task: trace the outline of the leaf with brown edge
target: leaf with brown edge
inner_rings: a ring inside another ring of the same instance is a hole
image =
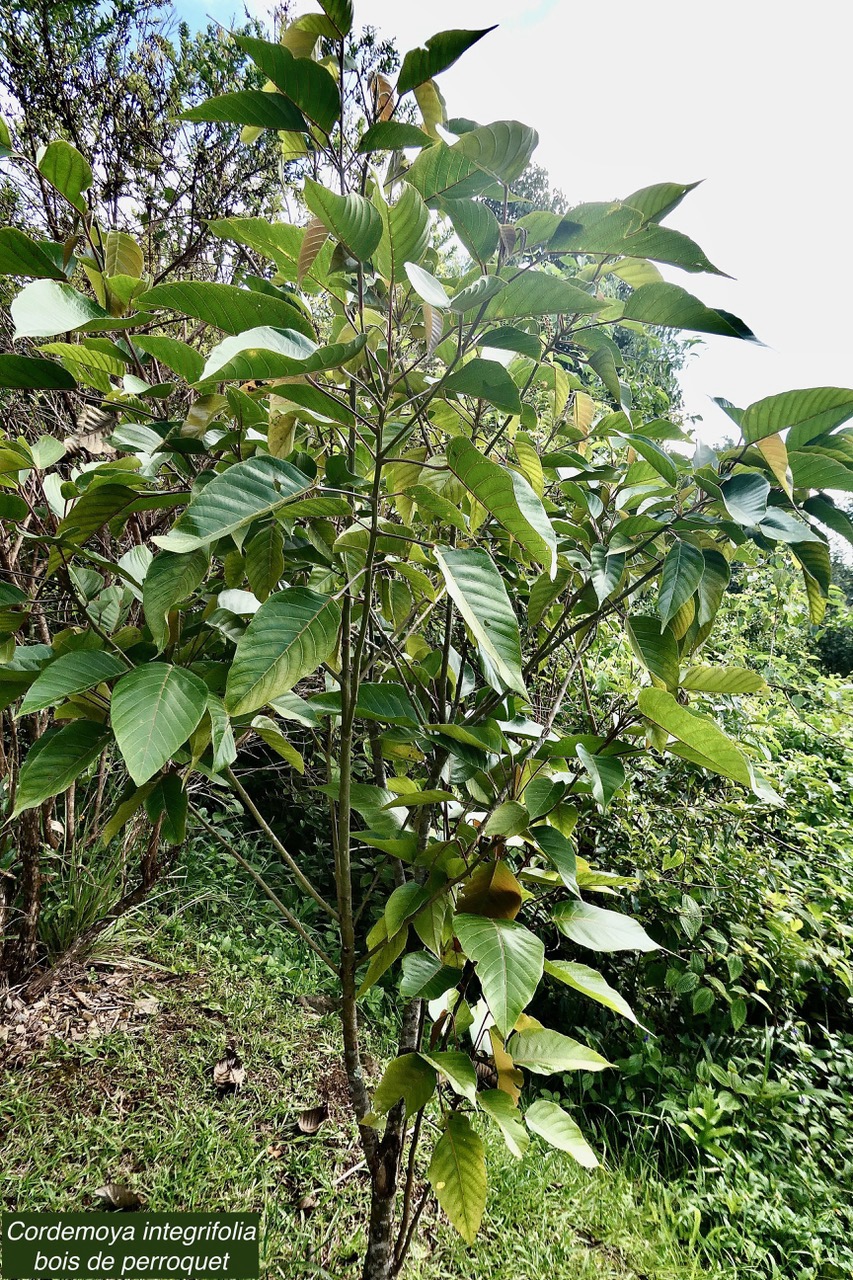
[[[517,916],[523,901],[521,886],[505,861],[498,860],[479,867],[463,887],[458,904],[458,910],[483,917],[513,920]]]
[[[329,233],[323,221],[317,217],[312,217],[305,227],[305,231],[299,253],[297,269],[297,283],[300,287],[305,276],[310,270],[328,238]]]
[[[392,119],[396,103],[393,87],[385,77],[379,73],[375,73],[371,82],[371,88],[373,95],[377,121],[388,121]]]

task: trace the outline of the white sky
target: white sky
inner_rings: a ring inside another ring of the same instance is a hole
[[[535,157],[572,203],[617,198],[651,182],[705,180],[668,219],[668,224],[692,236],[732,280],[668,271],[668,276],[708,302],[739,314],[767,346],[709,337],[683,376],[689,411],[703,415],[708,436],[729,432],[731,423],[708,399],[716,394],[740,405],[792,387],[853,384],[853,331],[848,315],[853,299],[850,76],[853,69],[853,10],[841,0],[814,0],[805,6],[784,0],[596,0],[584,3],[556,0],[355,0],[356,21],[395,36],[401,53],[448,27],[483,28],[498,22],[501,26],[471,49],[440,81],[450,115],[470,116],[482,123],[514,117],[538,129],[541,143]],[[209,15],[226,23],[238,7],[230,0],[194,0]],[[249,0],[250,9],[266,17],[267,0]]]

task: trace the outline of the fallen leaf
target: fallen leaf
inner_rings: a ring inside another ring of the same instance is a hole
[[[212,1070],[213,1083],[221,1097],[230,1092],[235,1092],[243,1085],[246,1073],[241,1060],[234,1046],[230,1044],[226,1046],[225,1054],[214,1066]]]

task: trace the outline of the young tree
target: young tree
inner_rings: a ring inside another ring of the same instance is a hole
[[[656,947],[637,920],[593,900],[623,883],[577,854],[573,831],[629,784],[632,760],[673,754],[772,804],[774,797],[753,761],[707,714],[706,695],[759,688],[754,672],[701,661],[740,548],[786,546],[802,570],[813,618],[824,611],[830,564],[824,525],[851,536],[853,526],[820,489],[852,487],[853,461],[837,428],[853,415],[853,390],[798,389],[731,412],[743,437],[736,449],[684,451],[679,426],[632,411],[615,332],[655,326],[752,339],[745,323],[657,276],[654,261],[695,273],[716,271],[697,245],[663,223],[690,189],[674,182],[641,189],[621,202],[531,212],[503,226],[485,201],[507,203],[538,142],[534,129],[515,121],[448,121],[435,78],[487,32],[445,31],[405,56],[395,87],[379,73],[366,82],[349,57],[353,16],[348,0],[326,0],[322,12],[297,19],[278,42],[238,40],[271,87],[226,94],[190,110],[188,119],[279,131],[318,156],[316,178],[305,178],[305,225],[235,217],[214,223],[214,233],[275,264],[275,276],[240,289],[211,282],[121,283],[127,302],[109,311],[87,292],[79,263],[56,244],[4,233],[5,269],[30,278],[11,304],[17,339],[37,349],[0,358],[3,385],[65,396],[103,359],[115,459],[71,469],[55,439],[2,443],[4,665],[0,669],[7,736],[29,722],[34,745],[6,784],[10,838],[37,839],[51,800],[104,766],[130,776],[110,831],[144,809],[160,836],[179,844],[200,787],[230,786],[337,939],[334,951],[279,905],[339,983],[343,1046],[352,1107],[371,1180],[363,1277],[384,1280],[400,1272],[430,1193],[467,1241],[475,1239],[487,1197],[482,1125],[492,1125],[519,1159],[534,1133],[590,1167],[598,1163],[575,1116],[529,1092],[528,1076],[609,1067],[596,1052],[526,1012],[542,983],[564,983],[631,1019],[631,1008],[585,960],[587,954]],[[301,774],[307,762],[287,735],[293,723],[308,731],[310,767],[328,801],[334,901],[310,878],[299,851],[286,848],[238,776],[241,744],[260,738]],[[77,150],[63,141],[37,162],[41,177],[78,211],[88,248],[81,265],[113,281],[115,242],[80,202],[87,174]],[[598,652],[619,644],[633,653],[632,680],[594,733],[559,720],[568,690],[583,689]],[[373,1089],[364,1076],[357,1002],[373,984],[394,981],[400,994],[399,1050]],[[450,274],[431,242],[436,227],[451,228],[471,264]],[[611,274],[630,284],[623,299],[601,288]],[[115,540],[130,526],[135,545],[119,559]],[[354,858],[372,874],[365,893],[355,884]],[[62,601],[62,626],[55,626],[43,603]],[[398,118],[413,94],[420,124]]]

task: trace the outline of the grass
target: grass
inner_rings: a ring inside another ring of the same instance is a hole
[[[98,1206],[98,1189],[108,1183],[126,1183],[155,1210],[261,1210],[264,1216],[263,1274],[288,1280],[311,1276],[347,1280],[357,1274],[366,1202],[366,1185],[355,1133],[346,1114],[337,1017],[305,1002],[324,995],[324,981],[307,949],[282,928],[252,887],[206,849],[168,896],[134,919],[126,945],[144,963],[133,969],[134,997],[156,997],[160,1006],[148,1021],[129,1030],[70,1045],[54,1041],[8,1073],[0,1092],[0,1204],[11,1210],[71,1210]],[[650,1180],[635,1183],[611,1156],[608,1168],[590,1173],[535,1140],[525,1161],[517,1163],[487,1134],[490,1189],[486,1218],[475,1248],[468,1248],[435,1213],[427,1213],[406,1273],[407,1280],[441,1280],[462,1275],[477,1280],[683,1280],[715,1274],[678,1244],[665,1189]],[[395,1013],[391,996],[378,996],[366,1011],[366,1031],[375,1058],[367,1064],[376,1078],[390,1046]],[[210,1070],[230,1039],[237,1044],[248,1074],[242,1091],[220,1099],[212,1085]],[[294,1115],[326,1098],[330,1116],[314,1138],[293,1136]]]

